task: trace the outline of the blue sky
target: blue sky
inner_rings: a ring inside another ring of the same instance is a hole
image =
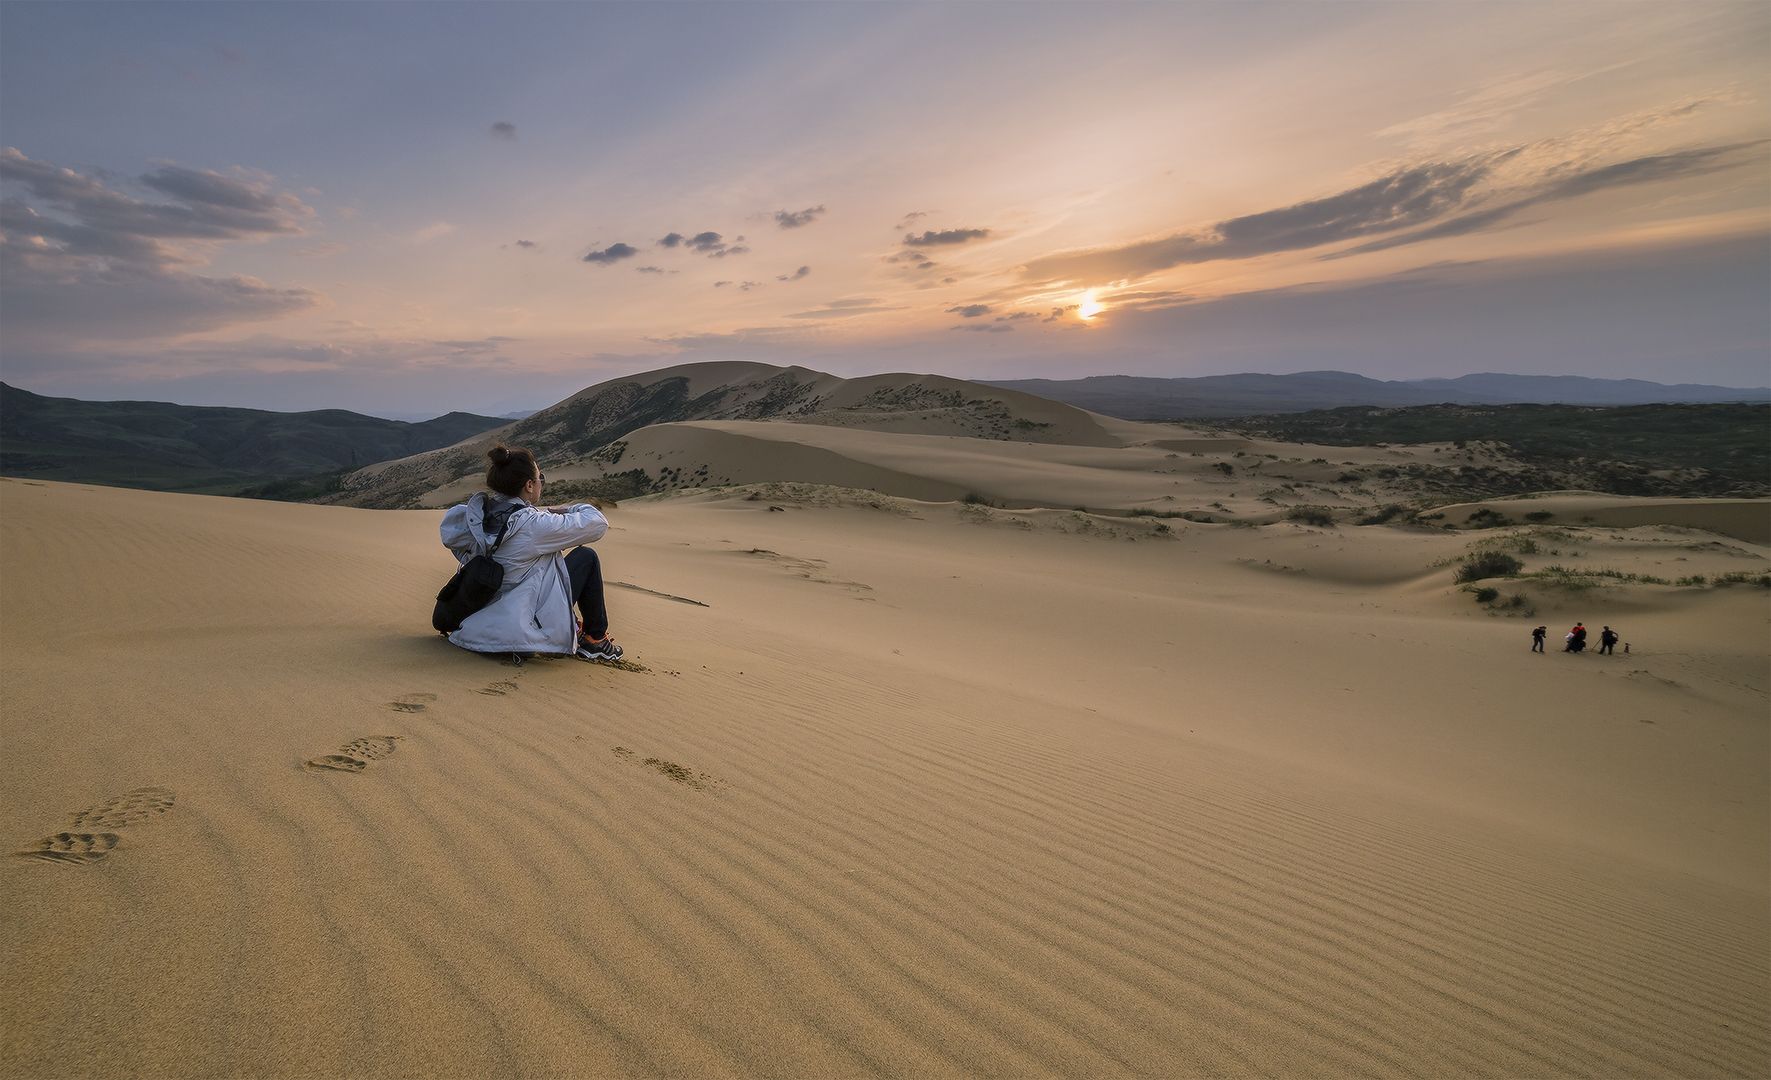
[[[985,378],[1345,369],[1391,379],[1496,370],[1762,385],[1771,381],[1771,110],[1771,8],[1761,4],[1256,3],[1237,4],[33,4],[0,5],[0,377],[40,393],[403,414],[540,407],[609,376],[696,360],[763,359],[852,374],[909,369]]]

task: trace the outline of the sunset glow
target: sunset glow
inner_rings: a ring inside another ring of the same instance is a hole
[[[1771,125],[1759,52],[1771,33],[1771,4],[1632,5],[1627,19],[1594,20],[1586,4],[1250,4],[1077,4],[1062,36],[1002,5],[542,4],[340,5],[0,4],[0,217],[5,379],[41,393],[294,408],[350,406],[400,413],[537,408],[610,376],[704,359],[809,363],[843,374],[929,368],[972,378],[1342,369],[1385,378],[1496,370],[1678,379],[1744,385],[1762,383],[1771,275]]]

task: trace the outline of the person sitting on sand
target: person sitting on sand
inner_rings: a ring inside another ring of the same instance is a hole
[[[1545,640],[1547,633],[1547,626],[1540,625],[1532,631],[1532,651],[1536,653],[1541,653],[1545,651]]]
[[[506,572],[496,598],[466,618],[448,640],[461,648],[484,653],[557,653],[599,660],[618,660],[624,652],[609,635],[599,557],[588,545],[605,536],[609,523],[595,506],[585,503],[539,508],[544,476],[530,450],[498,444],[488,452],[487,489],[446,511],[440,530],[441,540],[461,563],[489,551]],[[582,621],[573,615],[574,602],[582,614]]]
[[[1612,655],[1615,644],[1620,640],[1620,636],[1607,625],[1603,627],[1600,637],[1600,647],[1598,652],[1603,655]]]
[[[1583,652],[1586,643],[1587,631],[1583,624],[1577,623],[1568,634],[1566,639],[1567,643],[1565,651],[1575,653]]]

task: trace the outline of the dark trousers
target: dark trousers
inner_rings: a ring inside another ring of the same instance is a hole
[[[593,637],[602,638],[608,631],[608,618],[605,606],[603,584],[599,557],[592,548],[580,546],[567,553],[565,559],[570,579],[572,594],[582,616],[585,631]]]
[[[1613,654],[1613,643],[1602,643],[1599,649],[1600,654]]]
[[[1532,651],[1537,652],[1544,652],[1544,642],[1542,638],[1534,638],[1533,641]]]

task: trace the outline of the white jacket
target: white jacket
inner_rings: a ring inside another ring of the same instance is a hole
[[[447,510],[440,528],[441,541],[461,563],[488,550],[496,537],[498,516],[510,512],[504,539],[492,556],[505,570],[504,582],[492,602],[466,619],[448,639],[457,646],[477,652],[530,652],[572,654],[576,648],[576,628],[570,582],[562,551],[600,539],[609,528],[606,519],[593,505],[577,504],[558,514],[532,507],[522,499],[482,492]],[[495,518],[489,531],[485,518],[489,512]]]

